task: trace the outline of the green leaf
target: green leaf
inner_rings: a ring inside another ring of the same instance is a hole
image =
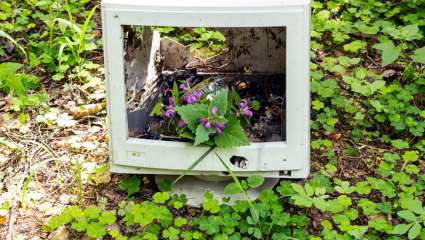
[[[416,221],[416,217],[412,211],[408,210],[402,210],[397,213],[397,215],[405,220],[406,220],[410,222],[414,222]]]
[[[209,139],[209,133],[207,129],[202,125],[198,125],[197,129],[196,130],[196,135],[194,143],[195,146],[205,142]]]
[[[228,91],[227,89],[223,89],[219,91],[219,92],[212,100],[209,106],[209,112],[213,106],[217,107],[218,111],[218,114],[223,115],[225,115],[227,111],[228,101]]]
[[[99,218],[99,222],[106,225],[110,225],[114,223],[115,223],[116,219],[115,215],[111,212],[107,211],[103,212],[102,212],[101,216]]]
[[[421,47],[423,48],[416,49],[411,57],[413,61],[417,62],[418,63],[425,64],[425,47]]]
[[[237,194],[241,192],[241,190],[237,184],[235,183],[229,183],[224,189],[224,193],[228,195],[232,195]]]
[[[239,121],[233,118],[231,118],[226,125],[226,126],[221,134],[214,137],[215,142],[218,147],[226,148],[239,147],[237,146],[249,145],[249,141]]]
[[[300,184],[292,183],[291,185],[294,191],[301,195],[305,195],[305,196],[307,195],[304,189]]]
[[[153,202],[163,204],[161,203],[165,203],[169,198],[169,193],[167,192],[158,192],[153,195]]]
[[[203,104],[191,104],[193,105],[176,106],[175,109],[179,115],[180,115],[187,125],[194,132],[199,124],[199,119],[207,116],[207,109],[208,109],[207,105]]]
[[[422,204],[420,200],[418,199],[410,199],[406,200],[406,205],[408,209],[416,213],[417,214],[425,214],[425,210],[422,206]]]
[[[156,103],[152,110],[150,114],[150,116],[162,116],[162,112],[161,111],[164,105],[160,102]]]
[[[377,49],[382,51],[382,58],[381,56],[382,62],[382,66],[384,66],[388,65],[392,63],[398,58],[401,53],[402,48],[399,46],[396,47],[392,41],[391,40],[387,40],[387,41],[382,42],[374,45],[373,48]]]
[[[204,200],[202,206],[205,211],[208,211],[212,213],[216,213],[220,211],[219,202],[215,199],[214,199],[212,194],[208,192],[205,192],[204,195]]]
[[[392,140],[391,142],[392,146],[398,149],[410,148],[409,147],[409,143],[405,141],[400,139],[395,139],[397,140]]]
[[[87,227],[87,234],[89,237],[96,238],[102,238],[106,233],[104,225],[103,225],[100,223],[89,223]]]
[[[412,224],[400,224],[396,225],[393,229],[392,233],[395,234],[402,235],[406,233],[409,229],[411,225]]]
[[[419,156],[417,151],[406,151],[402,156],[403,160],[407,162],[414,162],[418,160]]]
[[[173,83],[172,94],[173,102],[176,106],[179,102],[179,89],[175,80]]]
[[[126,177],[126,178],[121,180],[119,183],[119,188],[124,191],[126,191],[128,195],[131,195],[138,192],[140,188],[141,180],[137,175],[133,175],[133,176]]]
[[[410,229],[408,233],[408,238],[410,239],[414,239],[418,236],[419,236],[420,233],[422,228],[421,224],[418,222],[416,222]]]
[[[260,176],[254,176],[256,175],[252,176],[251,176],[247,178],[247,182],[249,187],[254,188],[256,188],[260,186],[264,183],[264,178]]]
[[[348,44],[345,44],[344,46],[344,50],[347,51],[355,53],[358,53],[360,49],[364,49],[367,45],[366,41],[356,40]]]

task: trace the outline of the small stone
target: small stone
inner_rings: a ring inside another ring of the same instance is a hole
[[[63,226],[61,227],[60,227],[55,231],[50,234],[48,238],[48,239],[53,240],[66,240],[70,239],[70,234],[67,228]]]
[[[394,75],[395,73],[396,75],[396,71],[392,69],[387,69],[389,70],[385,70],[383,73],[383,76],[386,78],[388,78]]]

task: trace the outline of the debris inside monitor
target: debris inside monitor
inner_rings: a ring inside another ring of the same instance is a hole
[[[285,129],[285,113],[284,86],[284,76],[278,74],[272,75],[268,74],[258,75],[249,74],[211,73],[199,73],[195,70],[189,71],[178,71],[166,73],[160,76],[159,82],[161,82],[155,104],[151,104],[150,110],[147,119],[147,123],[141,131],[130,131],[132,137],[160,140],[179,141],[187,141],[179,136],[177,130],[179,127],[179,122],[173,120],[167,114],[167,107],[172,96],[173,86],[179,86],[181,91],[188,79],[190,79],[190,84],[201,91],[199,92],[204,96],[212,94],[220,89],[229,89],[229,96],[233,89],[240,99],[247,99],[251,105],[250,110],[253,114],[243,122],[243,126],[248,137],[251,142],[260,142],[283,141]]]
[[[269,142],[286,140],[286,110],[285,94],[286,88],[285,51],[286,29],[274,27],[266,28],[215,28],[211,30],[215,33],[221,33],[225,38],[224,47],[215,55],[203,58],[188,45],[181,44],[174,39],[164,37],[158,32],[158,28],[147,27],[137,33],[131,26],[124,28],[126,34],[125,49],[125,74],[127,93],[127,107],[128,131],[129,137],[170,141],[191,141],[190,136],[183,134],[179,125],[180,116],[174,117],[176,105],[196,103],[212,96],[220,90],[226,89],[230,100],[236,94],[239,102],[233,106],[232,114],[239,120],[250,142]],[[183,86],[189,82],[190,91],[194,96],[185,96]],[[180,93],[179,103],[175,104],[176,99],[173,93],[177,89]],[[183,31],[199,33],[200,28]],[[140,40],[135,39],[135,35],[140,35]],[[213,127],[214,131],[221,131],[217,127]],[[249,106],[244,110],[245,104]],[[193,88],[198,91],[192,92]],[[246,109],[248,112],[243,116]]]

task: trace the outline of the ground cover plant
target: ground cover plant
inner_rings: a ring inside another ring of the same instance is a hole
[[[209,193],[205,193],[203,205],[199,208],[186,206],[187,196],[171,195],[166,183],[157,190],[151,177],[111,175],[106,164],[108,153],[104,105],[101,33],[98,2],[88,1],[29,0],[25,1],[3,0],[0,4],[0,167],[0,238],[13,239],[81,239],[88,238],[123,239],[383,239],[425,239],[425,134],[425,2],[417,0],[392,1],[374,0],[335,1],[312,1],[311,88],[312,92],[311,127],[311,177],[305,180],[294,181],[284,180],[274,189],[264,190],[257,201],[243,200],[222,204]],[[224,189],[229,196],[263,184],[263,178],[253,176],[246,179],[236,179]],[[188,32],[173,29],[165,33],[179,40]],[[197,37],[203,33],[189,33]]]

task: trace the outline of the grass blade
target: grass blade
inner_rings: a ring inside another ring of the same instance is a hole
[[[27,54],[24,48],[13,38],[8,34],[5,32],[1,30],[0,31],[0,37],[6,38],[7,39],[15,45],[21,52],[25,59],[26,62],[28,58],[27,55]]]

